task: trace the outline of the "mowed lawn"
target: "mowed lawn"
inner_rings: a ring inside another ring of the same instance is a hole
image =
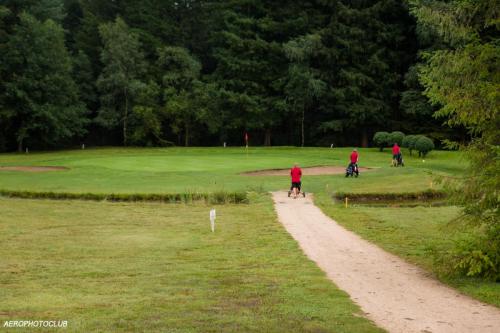
[[[423,206],[411,207],[386,207],[380,206],[372,207],[365,205],[351,205],[345,208],[344,204],[339,202],[335,203],[326,194],[321,194],[316,197],[315,202],[325,213],[347,228],[355,232],[364,238],[380,246],[386,250],[410,262],[420,266],[432,273],[443,282],[452,286],[464,293],[480,300],[500,307],[500,283],[472,278],[449,276],[446,272],[446,264],[438,260],[439,256],[451,250],[456,238],[467,233],[467,227],[463,225],[458,226],[454,223],[450,223],[460,214],[460,208],[452,206],[434,207]]]
[[[247,150],[239,148],[175,148],[155,149],[133,148],[111,148],[23,154],[0,154],[0,166],[66,166],[69,170],[38,173],[0,170],[0,189],[9,190],[114,193],[175,193],[229,191],[265,191],[283,189],[289,187],[289,176],[243,176],[241,172],[264,169],[290,168],[295,161],[302,166],[330,165],[346,168],[351,148],[251,148]],[[305,176],[303,182],[305,191],[318,192],[326,189],[345,192],[409,192],[425,190],[431,188],[432,176],[436,174],[460,174],[464,169],[465,163],[458,152],[434,151],[424,161],[416,156],[411,156],[405,151],[406,168],[390,168],[391,153],[388,148],[382,153],[375,149],[360,149],[360,166],[376,168],[372,171],[362,173],[358,180],[348,179],[341,175]]]
[[[68,331],[87,332],[380,332],[372,323],[360,316],[360,311],[343,292],[338,290],[314,264],[306,258],[296,243],[277,222],[270,198],[261,196],[251,198],[251,204],[217,206],[216,233],[211,233],[209,225],[209,206],[202,204],[188,205],[141,203],[132,204],[97,202],[0,199],[0,321],[32,319],[68,320]]]

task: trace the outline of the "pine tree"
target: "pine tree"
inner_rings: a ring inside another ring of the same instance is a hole
[[[470,163],[465,178],[457,182],[451,181],[455,202],[464,206],[464,214],[462,219],[475,226],[471,233],[474,237],[465,244],[459,244],[452,258],[453,268],[470,276],[484,276],[500,281],[500,205],[498,191],[500,187],[500,130],[500,17],[497,1],[484,0],[476,1],[457,0],[453,1],[432,1],[414,1],[413,11],[423,29],[429,29],[437,34],[442,40],[441,49],[427,51],[420,78],[425,88],[425,94],[438,109],[435,116],[448,118],[448,124],[465,126],[474,138],[467,148],[467,153]]]

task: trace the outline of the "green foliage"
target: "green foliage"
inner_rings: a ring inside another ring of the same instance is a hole
[[[447,258],[449,259],[449,265],[457,271],[467,276],[474,277],[483,277],[495,281],[500,282],[500,226],[497,224],[489,224],[484,227],[475,229],[471,234],[459,239],[456,246]]]
[[[78,90],[71,76],[72,66],[71,59],[65,46],[63,29],[51,19],[41,22],[27,13],[23,13],[19,17],[20,22],[9,38],[7,45],[7,51],[4,55],[5,65],[9,73],[4,82],[6,94],[5,107],[9,113],[9,117],[15,125],[15,138],[20,151],[27,139],[30,144],[41,146],[53,146],[67,143],[71,138],[79,136],[85,133],[85,126],[88,121],[85,115],[86,111],[78,99]]]
[[[303,148],[305,141],[305,133],[304,126],[306,109],[310,108],[312,103],[323,95],[326,89],[326,83],[319,78],[319,71],[311,67],[313,57],[318,53],[321,46],[321,37],[318,35],[303,36],[291,41],[284,45],[284,51],[290,62],[288,73],[287,82],[284,88],[288,103],[293,112],[299,115],[301,119],[301,145]]]
[[[189,54],[188,50],[178,47],[165,47],[159,50],[158,68],[163,72],[163,76],[162,80],[163,84],[166,115],[171,119],[170,125],[174,133],[179,134],[184,132],[184,145],[188,147],[192,128],[201,119],[200,114],[201,110],[206,106],[201,102],[204,91],[204,84],[199,80],[201,65],[196,59]]]
[[[426,156],[429,152],[435,148],[432,140],[425,136],[419,136],[416,140],[414,145],[416,150],[419,152],[419,156],[426,157]]]
[[[76,193],[54,192],[17,191],[16,191],[0,190],[0,196],[13,198],[34,199],[69,200],[111,201],[112,202],[153,202],[176,203],[193,203],[199,201],[203,201],[212,204],[240,204],[249,202],[246,192],[232,192],[218,191],[211,193],[188,192],[184,193],[160,194],[142,194],[144,193],[130,194],[122,193],[118,194],[112,193],[108,194],[102,193]]]
[[[133,100],[146,85],[141,80],[145,69],[144,56],[140,48],[140,43],[136,34],[132,33],[127,25],[119,16],[114,22],[103,24],[99,26],[99,31],[104,47],[101,54],[101,60],[105,66],[97,82],[97,86],[101,94],[101,109],[96,120],[100,125],[106,128],[115,128],[120,122],[122,126],[123,144],[128,145],[128,129],[129,113],[133,106]]]
[[[172,145],[172,143],[164,139],[162,127],[166,117],[165,111],[160,107],[158,106],[161,94],[159,85],[152,81],[151,81],[139,91],[135,101],[135,105],[132,110],[131,123],[132,131],[131,142],[136,145],[149,146],[167,146]]]
[[[455,253],[455,268],[469,275],[491,277],[498,280],[498,261],[500,250],[499,226],[500,222],[498,189],[500,184],[499,164],[500,148],[499,119],[500,79],[500,50],[498,2],[489,0],[473,1],[414,1],[413,11],[421,25],[433,30],[442,41],[443,45],[440,49],[427,52],[424,56],[425,64],[422,68],[420,79],[425,88],[425,94],[439,109],[436,113],[436,117],[445,117],[450,126],[465,126],[474,139],[467,147],[470,164],[467,176],[462,179],[445,181],[453,194],[454,200],[464,206],[464,216],[459,220],[468,222],[476,227],[477,231],[469,241],[458,244]]]
[[[253,144],[304,145],[367,145],[372,128],[397,128],[409,133],[436,133],[434,139],[456,139],[461,132],[441,131],[441,121],[429,117],[442,102],[436,98],[431,99],[437,105],[431,106],[423,91],[427,86],[418,80],[417,48],[446,51],[436,31],[427,23],[415,27],[414,19],[410,17],[407,2],[392,0],[354,1],[248,1],[244,0],[218,1],[152,1],[8,0],[0,8],[0,54],[7,54],[5,42],[20,23],[19,14],[27,13],[42,21],[49,19],[63,25],[66,45],[73,56],[72,77],[78,87],[79,96],[76,104],[83,105],[91,111],[82,117],[85,124],[92,118],[99,126],[89,126],[88,143],[132,143],[138,145],[162,145],[164,141],[175,141],[179,144],[241,144],[242,132],[250,132]],[[158,50],[172,48],[172,59],[191,58],[182,66],[191,73],[175,73],[194,83],[193,88],[176,89],[166,99],[167,71],[158,68]],[[4,132],[0,141],[10,150],[19,136],[10,107],[3,107],[9,95],[0,82],[0,119]],[[143,90],[153,82],[160,87],[160,94],[151,105],[136,104]],[[494,48],[470,51],[470,58],[495,61]],[[1,83],[17,71],[0,63]],[[494,102],[494,88],[481,89],[482,99]],[[442,25],[453,22],[448,16]],[[416,41],[415,30],[421,38]]]
[[[334,194],[334,198],[343,201],[346,197],[355,202],[364,202],[391,201],[395,203],[400,203],[404,201],[423,201],[441,199],[446,198],[448,192],[442,191],[428,189],[428,190],[416,192],[396,193],[385,192],[373,193],[360,193],[342,192],[338,192]]]
[[[402,142],[402,147],[408,148],[410,152],[410,155],[412,155],[413,150],[416,150],[415,144],[419,137],[419,135],[408,135],[406,136],[405,136]]]
[[[405,135],[403,132],[397,131],[393,131],[395,132],[390,133],[388,140],[390,142],[388,142],[390,146],[394,145],[394,143],[396,143],[400,146],[402,146],[402,143],[405,137]]]
[[[373,141],[376,146],[379,147],[380,151],[384,151],[382,150],[389,145],[390,139],[390,134],[387,132],[383,132],[377,132],[374,134]]]

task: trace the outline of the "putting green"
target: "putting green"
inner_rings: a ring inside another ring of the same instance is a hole
[[[345,169],[351,149],[347,148],[330,149],[326,148],[252,148],[247,151],[243,148],[170,148],[166,149],[122,148],[107,148],[28,154],[0,154],[0,166],[45,166],[68,167],[67,171],[31,173],[8,170],[0,171],[0,189],[7,190],[112,193],[173,193],[227,191],[268,191],[286,188],[289,182],[288,176],[267,176],[249,177],[240,173],[256,170],[289,168],[296,161],[303,167],[324,165]],[[304,176],[303,182],[306,189],[311,192],[322,191],[327,186],[333,190],[347,192],[404,192],[425,190],[431,186],[431,173],[448,174],[460,174],[464,166],[457,152],[432,152],[423,163],[419,158],[405,154],[406,168],[390,168],[390,151],[380,152],[376,149],[360,149],[360,167],[377,168],[376,172],[362,173],[359,179],[345,179],[342,174],[328,175]]]

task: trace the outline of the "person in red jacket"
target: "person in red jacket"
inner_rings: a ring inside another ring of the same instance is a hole
[[[292,184],[291,187],[291,192],[293,193],[294,199],[297,197],[300,192],[301,188],[301,181],[302,171],[300,167],[299,167],[297,163],[296,162],[290,172]],[[289,195],[290,197],[290,193],[289,191]]]
[[[357,149],[353,149],[353,150],[350,156],[350,163],[346,171],[346,177],[356,175],[356,178],[359,174],[358,166],[357,164],[359,159],[359,155],[358,154]]]
[[[357,164],[358,162],[359,155],[358,154],[357,149],[354,149],[351,154],[350,156],[350,160],[351,164]]]
[[[396,143],[395,142],[392,148],[392,156],[393,154],[392,164],[393,166],[397,166],[398,164],[399,159],[400,161],[401,151],[399,145]]]

